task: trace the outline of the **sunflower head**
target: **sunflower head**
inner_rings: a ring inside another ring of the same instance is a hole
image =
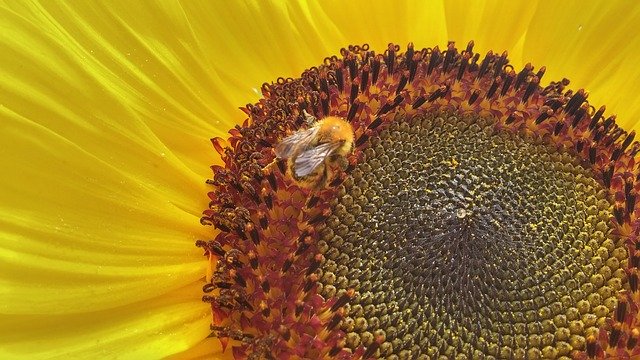
[[[213,311],[212,335],[227,341],[234,338],[233,353],[238,358],[264,357],[347,358],[552,358],[634,353],[638,336],[635,319],[638,281],[634,263],[637,232],[635,158],[640,146],[603,111],[589,106],[585,90],[567,90],[567,79],[540,86],[545,69],[535,70],[530,64],[517,71],[508,62],[507,53],[475,54],[472,42],[460,52],[452,42],[445,48],[415,49],[411,43],[404,52],[392,43],[382,55],[371,51],[367,45],[350,47],[294,79],[282,79],[262,86],[263,100],[243,108],[249,119],[231,131],[229,140],[213,139],[214,146],[224,159],[224,166],[214,166],[209,208],[201,221],[220,230],[215,240],[200,242],[214,270],[204,290]],[[343,118],[353,130],[355,150],[339,152],[340,164],[329,161],[334,150],[326,150],[308,170],[325,177],[320,186],[308,187],[295,176],[307,153],[332,144],[316,137],[326,117]],[[283,156],[283,147],[301,146],[295,155]],[[308,113],[321,120],[310,123]]]

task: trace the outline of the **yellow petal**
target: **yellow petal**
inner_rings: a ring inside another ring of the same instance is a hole
[[[200,209],[206,207],[205,190],[200,179],[188,170],[163,145],[131,140],[103,129],[101,136],[92,136],[93,126],[89,123],[86,130],[80,127],[81,119],[71,114],[64,118],[55,114],[56,102],[32,87],[21,92],[17,86],[5,100],[9,105],[21,95],[34,97],[28,111],[31,118],[56,118],[61,122],[59,132],[30,120],[3,107],[0,140],[5,147],[2,153],[2,167],[5,172],[1,179],[0,207],[3,236],[3,273],[12,275],[12,280],[3,282],[11,286],[12,292],[2,292],[2,306],[8,313],[60,313],[102,309],[155,296],[193,281],[203,268],[192,245],[196,237],[206,236],[198,221]],[[96,144],[82,144],[78,135],[92,139]],[[155,279],[162,279],[140,289],[139,284]],[[47,298],[41,299],[34,295],[47,291]],[[142,127],[138,134],[145,135]]]
[[[193,67],[202,66],[195,50],[174,45],[160,40],[169,30],[150,35],[145,21],[137,22],[135,28],[122,22],[119,15],[97,4],[81,4],[73,8],[61,3],[30,4],[13,2],[0,8],[1,31],[0,88],[3,103],[0,109],[0,165],[4,172],[0,180],[0,232],[3,240],[0,250],[0,349],[9,353],[1,358],[51,358],[73,353],[75,358],[95,358],[110,354],[125,358],[157,358],[187,349],[208,334],[209,317],[206,304],[200,303],[200,288],[205,266],[200,251],[193,246],[194,240],[215,235],[199,224],[199,215],[208,202],[204,180],[209,175],[208,164],[216,161],[208,137],[225,134],[232,121],[224,120],[226,97],[216,97],[213,79],[199,78]],[[157,18],[158,26],[174,9],[147,8]],[[192,285],[188,300],[170,295]],[[189,31],[183,18],[173,22]]]
[[[194,339],[200,339],[207,336],[210,313],[208,307],[198,300],[201,287],[199,283],[195,283],[150,300],[129,304],[125,307],[87,313],[61,316],[52,314],[24,316],[0,315],[3,326],[0,335],[4,344],[0,348],[0,358],[7,359],[100,359],[107,358],[130,359],[154,359],[193,347]],[[209,359],[218,359],[219,345],[212,342],[209,346]]]
[[[524,57],[537,64],[547,66],[546,81],[557,80],[566,77],[570,79],[572,89],[585,88],[590,92],[589,101],[597,107],[603,104],[607,106],[607,114],[617,114],[619,123],[626,127],[634,126],[640,116],[640,104],[637,100],[636,84],[640,81],[640,69],[637,65],[640,60],[640,54],[637,50],[640,45],[640,35],[637,30],[637,26],[640,21],[640,9],[635,2],[619,1],[600,3],[596,6],[585,6],[585,2],[575,1],[546,3],[538,8],[529,28],[524,46]]]
[[[511,1],[507,2],[485,1],[468,1],[456,0],[445,2],[447,25],[449,40],[456,41],[459,47],[463,47],[468,41],[472,40],[476,43],[474,49],[481,54],[490,50],[499,53],[506,50],[513,65],[518,68],[523,65],[521,48],[518,44],[526,33],[529,27],[537,6],[537,1]]]
[[[342,43],[334,43],[328,54],[334,54],[336,47],[344,47],[351,44],[370,44],[371,49],[381,54],[386,48],[388,43],[396,43],[404,46],[412,41],[418,48],[427,47],[432,47],[437,44],[446,45],[447,37],[443,1],[406,1],[402,3],[378,1],[362,1],[338,1],[330,2],[331,6],[324,2],[322,7],[318,6],[314,12],[314,21],[318,23],[327,22],[334,25],[335,30],[344,39]],[[327,36],[330,40],[334,35],[322,33],[319,38]]]
[[[179,353],[169,356],[164,360],[211,360],[213,355],[215,359],[226,360],[232,360],[234,359],[231,347],[232,347],[232,342],[230,342],[225,350],[220,349],[220,340],[216,338],[207,338],[189,349]]]

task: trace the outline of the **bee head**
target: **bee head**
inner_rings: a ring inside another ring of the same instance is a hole
[[[349,143],[353,142],[354,136],[354,132],[351,124],[344,119],[337,117],[331,116],[323,119],[319,125],[321,126],[320,131],[326,138],[327,136],[329,142]]]

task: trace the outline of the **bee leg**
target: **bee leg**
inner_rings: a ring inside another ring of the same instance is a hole
[[[274,167],[276,166],[277,160],[278,159],[275,159],[262,168],[262,172],[265,176],[266,175],[272,172]]]
[[[338,156],[336,157],[338,158],[334,159],[334,163],[338,166],[337,167],[343,171],[345,171],[347,168],[349,164],[349,163],[346,157],[342,156]]]
[[[281,161],[279,159],[275,158],[273,161],[262,168],[262,173],[264,177],[265,178],[266,178],[272,190],[275,191],[277,190],[277,183],[276,176],[274,168],[278,168],[281,172],[283,170],[282,169],[280,165]]]
[[[305,109],[302,111],[305,119],[306,124],[309,126],[313,125],[316,121],[318,119],[314,116],[310,114]]]
[[[275,167],[276,168],[284,175],[286,174],[286,165],[283,159],[276,158],[271,162],[263,167],[262,171],[264,175],[268,175],[268,174],[273,172]]]
[[[321,189],[325,188],[328,182],[330,174],[329,167],[329,165],[325,163],[323,167],[322,175],[321,175],[316,184],[315,188],[317,189]]]
[[[277,159],[274,159],[274,160],[262,168],[262,174],[268,181],[271,188],[275,191],[277,187],[275,172],[274,168],[277,168]]]

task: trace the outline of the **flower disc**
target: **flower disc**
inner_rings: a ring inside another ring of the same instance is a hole
[[[436,48],[416,50],[411,43],[404,54],[393,44],[381,55],[365,46],[352,46],[295,79],[282,79],[262,87],[264,99],[243,109],[249,117],[243,125],[231,130],[229,139],[212,139],[225,164],[213,167],[211,202],[201,221],[220,230],[214,240],[197,242],[212,262],[203,300],[212,304],[212,334],[226,346],[231,342],[235,358],[434,359],[494,359],[577,358],[638,355],[638,290],[637,155],[640,145],[610,117],[589,105],[585,90],[567,90],[567,79],[540,87],[545,68],[536,71],[529,64],[516,73],[505,54],[475,55],[472,42],[461,52],[451,43],[444,52]],[[313,123],[329,116],[347,120],[355,133],[327,134]],[[307,176],[325,176],[321,180],[301,179],[296,169],[305,163]],[[308,150],[318,157],[310,169]],[[353,152],[344,152],[354,138]]]
[[[358,293],[347,308],[343,328],[347,335],[347,345],[354,350],[378,332],[388,341],[381,345],[380,354],[390,358],[411,358],[417,355],[469,358],[490,355],[500,358],[556,358],[575,349],[584,349],[586,334],[597,334],[596,324],[601,324],[616,306],[616,292],[621,289],[627,252],[611,232],[612,205],[605,190],[575,157],[528,138],[505,132],[495,134],[493,121],[471,116],[431,115],[396,121],[363,145],[363,158],[339,188],[326,227],[321,233],[320,250],[327,259],[322,267],[322,295],[329,298],[352,287]]]

